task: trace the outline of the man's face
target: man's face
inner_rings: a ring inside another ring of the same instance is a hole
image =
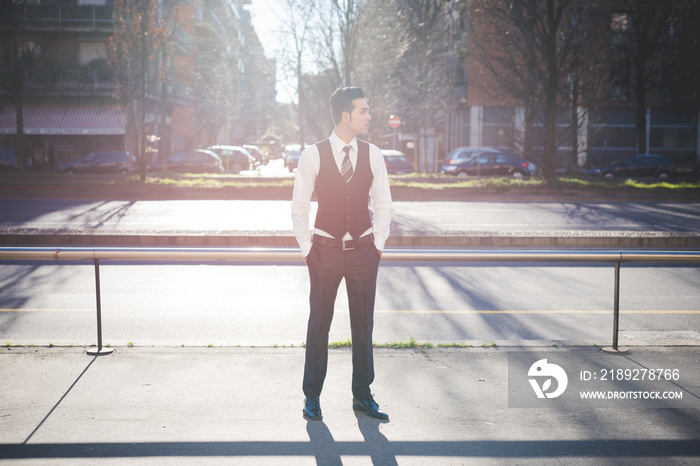
[[[369,130],[369,123],[371,119],[367,102],[362,97],[357,99],[353,100],[353,110],[350,116],[350,120],[348,126],[351,131],[356,135],[366,135]]]

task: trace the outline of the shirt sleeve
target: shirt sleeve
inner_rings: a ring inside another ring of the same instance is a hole
[[[378,250],[383,251],[385,246],[386,241],[390,234],[391,214],[391,207],[392,201],[389,184],[388,175],[384,158],[379,148],[372,144],[370,147],[370,154],[371,166],[373,174],[373,181],[370,190],[370,202],[374,218],[374,242]]]
[[[311,200],[320,163],[318,150],[316,145],[309,145],[302,153],[299,158],[293,193],[293,198],[291,208],[291,213],[293,233],[301,249],[302,257],[306,257],[309,253],[311,249],[311,229],[310,224]]]

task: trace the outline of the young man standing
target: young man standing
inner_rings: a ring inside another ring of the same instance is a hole
[[[304,418],[311,420],[322,420],[322,414],[319,400],[327,370],[328,341],[337,290],[344,277],[347,289],[351,327],[353,372],[352,379],[353,408],[378,419],[387,420],[388,415],[380,411],[369,388],[374,378],[372,338],[374,306],[378,265],[390,229],[391,215],[391,197],[385,163],[380,148],[356,138],[368,133],[371,117],[362,89],[355,87],[338,88],[330,98],[330,108],[335,128],[329,138],[306,148],[300,156],[295,183],[292,205],[293,231],[308,267],[310,278],[310,313],[307,331],[303,391],[305,395]],[[312,235],[309,229],[312,195],[315,191],[318,208]]]

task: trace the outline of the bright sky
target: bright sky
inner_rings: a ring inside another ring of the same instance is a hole
[[[244,7],[251,12],[252,23],[265,51],[265,55],[269,58],[274,58],[274,54],[278,40],[277,37],[277,32],[279,29],[280,19],[274,14],[273,9],[276,3],[276,0],[252,0],[251,4]]]
[[[276,58],[276,53],[278,49],[280,24],[280,20],[273,10],[277,3],[277,0],[252,0],[251,4],[245,7],[251,12],[251,18],[253,26],[262,44],[266,58]],[[280,102],[290,102],[290,98],[282,88],[278,81],[277,90],[277,100]],[[278,80],[279,78],[279,69],[278,71]]]

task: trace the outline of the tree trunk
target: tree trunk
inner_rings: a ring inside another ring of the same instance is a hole
[[[543,162],[538,157],[534,157],[535,152],[534,149],[534,136],[533,132],[535,117],[535,109],[529,102],[525,109],[525,130],[523,146],[523,154],[530,160],[541,166]]]
[[[297,87],[298,103],[297,110],[299,129],[299,141],[300,149],[303,150],[305,143],[305,98],[303,94],[302,71],[301,54],[298,54],[297,59]]]
[[[574,72],[574,76],[572,79],[571,94],[572,98],[571,115],[571,151],[569,159],[570,160],[571,168],[575,168],[578,164],[579,134],[579,118],[578,111],[579,89],[578,74]]]
[[[644,74],[645,65],[636,64],[636,84],[635,88],[636,106],[636,122],[635,120],[637,139],[637,154],[645,154],[648,152],[647,143],[647,130],[645,96],[646,98],[646,82]]]
[[[16,121],[16,132],[15,147],[18,157],[19,168],[23,168],[28,167],[25,147],[25,143],[23,123],[23,100],[21,94],[20,94],[15,97]]]
[[[556,106],[554,100],[548,99],[545,110],[544,121],[544,135],[543,174],[546,180],[554,180],[556,173],[556,169],[555,165],[556,159]]]
[[[20,55],[18,49],[17,36],[18,38],[15,9],[21,6],[17,3],[10,3],[10,10],[11,14],[10,21],[12,25],[12,35],[10,39],[11,54],[12,80],[12,90],[14,99],[16,114],[16,129],[15,148],[18,158],[18,162],[19,168],[25,168],[27,165],[26,161],[25,144],[23,122],[23,100],[22,92],[24,84],[24,68],[20,62]]]
[[[545,50],[546,56],[547,71],[545,95],[544,124],[544,138],[543,173],[546,180],[554,180],[556,172],[555,166],[556,156],[556,124],[557,102],[557,94],[559,87],[559,74],[557,58],[557,43],[554,7],[553,0],[548,0],[547,4],[548,26],[548,34],[546,38]]]
[[[150,0],[145,0],[145,5],[141,19],[141,41],[142,48],[141,52],[143,80],[140,84],[141,86],[141,101],[139,105],[140,110],[139,115],[139,127],[137,131],[138,136],[137,155],[138,166],[140,175],[139,181],[145,184],[147,176],[146,155],[145,151],[146,143],[146,114],[148,78],[149,69],[148,66],[149,55],[148,46],[148,26],[150,7]]]

